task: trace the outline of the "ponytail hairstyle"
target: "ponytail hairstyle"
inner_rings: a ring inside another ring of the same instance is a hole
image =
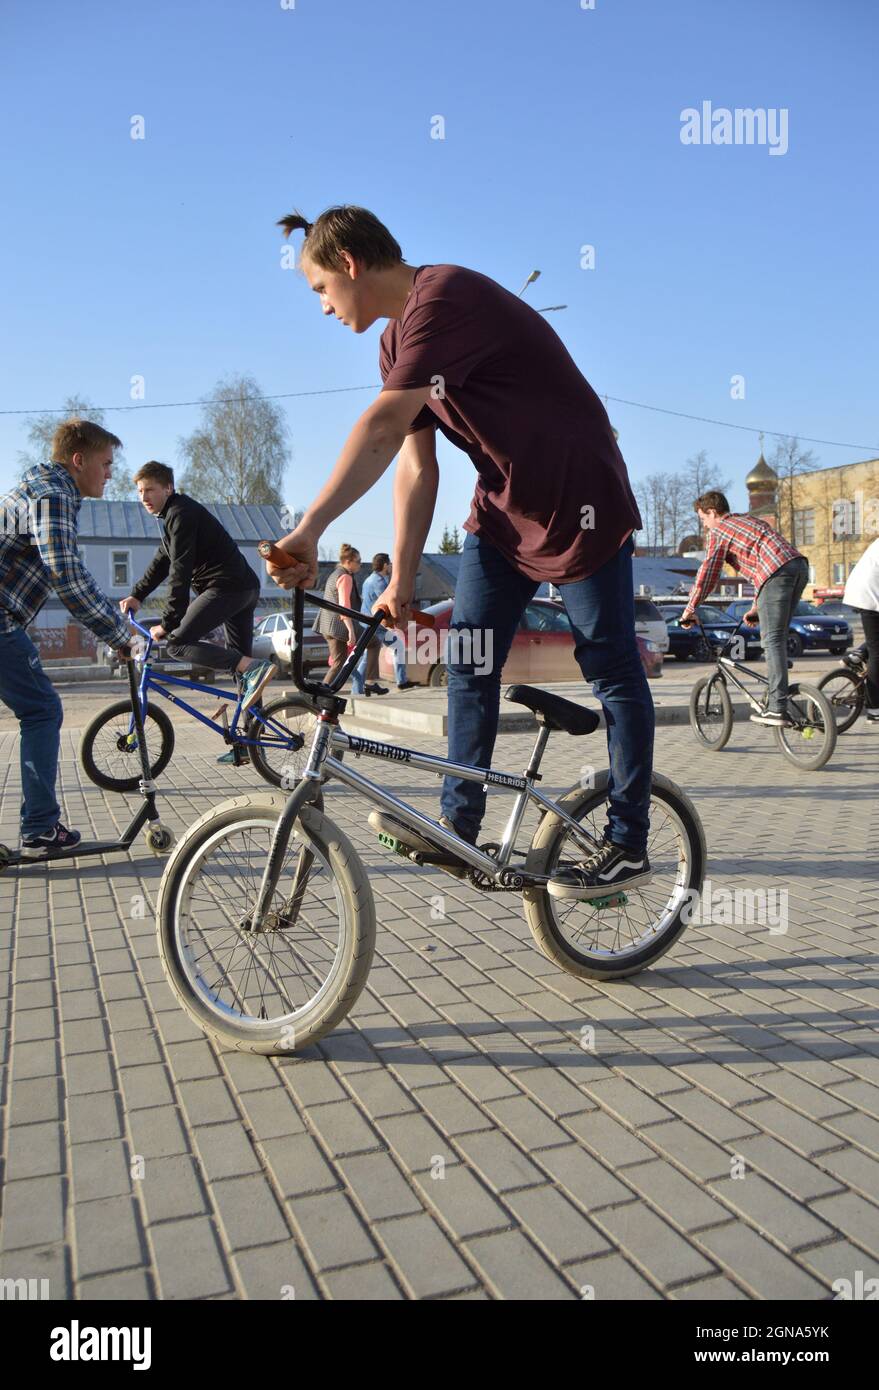
[[[362,207],[351,205],[341,205],[326,209],[313,224],[297,211],[283,217],[277,221],[287,239],[294,231],[301,230],[305,233],[301,254],[307,254],[310,261],[322,269],[340,271],[345,269],[342,253],[347,252],[367,269],[380,269],[389,268],[402,263],[402,252],[398,243],[374,214]]]

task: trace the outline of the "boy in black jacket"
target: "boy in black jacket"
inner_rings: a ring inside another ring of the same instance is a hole
[[[162,522],[164,534],[156,555],[127,598],[120,601],[122,612],[137,611],[143,601],[167,576],[170,589],[161,622],[150,629],[153,640],[168,639],[167,651],[172,658],[228,671],[239,676],[243,690],[243,710],[251,707],[275,672],[274,663],[252,658],[253,616],[259,597],[259,580],[226,530],[201,503],[174,489],[173,471],[165,465],[151,460],[135,474],[134,481],[144,508]],[[200,640],[221,622],[225,625],[226,648]],[[190,587],[197,596],[190,604]]]

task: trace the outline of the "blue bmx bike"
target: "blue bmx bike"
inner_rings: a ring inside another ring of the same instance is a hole
[[[291,787],[299,779],[304,758],[299,756],[315,718],[302,695],[285,695],[242,712],[242,695],[171,674],[153,671],[149,658],[154,643],[149,631],[129,616],[131,624],[146,640],[146,647],[138,660],[141,670],[136,689],[141,725],[149,755],[150,778],[157,778],[169,764],[175,747],[175,728],[166,711],[149,698],[156,693],[217,733],[233,750],[235,766],[251,763],[262,778],[276,788]],[[132,696],[109,705],[96,716],[82,733],[79,755],[85,775],[99,787],[113,792],[137,791],[141,777],[140,741]],[[183,689],[218,698],[219,704],[211,716],[205,714],[180,697]]]

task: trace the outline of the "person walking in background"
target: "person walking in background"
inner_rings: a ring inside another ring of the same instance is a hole
[[[77,542],[78,515],[83,497],[101,498],[121,440],[95,423],[72,418],[57,427],[52,442],[51,461],[29,469],[18,484],[0,502],[4,522],[0,531],[0,697],[19,721],[22,792],[21,821],[22,857],[39,858],[54,850],[71,850],[81,841],[81,833],[61,825],[55,791],[63,710],[60,699],[42,668],[38,650],[25,630],[54,591],[77,621],[126,659],[130,654],[130,627],[84,566]]]
[[[843,602],[859,610],[863,625],[867,651],[866,694],[865,716],[868,722],[879,723],[879,539],[876,539],[865,551],[850,574],[845,587]]]
[[[348,543],[343,543],[340,549],[339,562],[329,576],[324,587],[324,596],[328,601],[356,611],[363,611],[363,602],[356,576],[361,567],[361,553]],[[353,620],[321,608],[312,630],[326,637],[330,655],[328,680],[332,679],[342,665],[358,637]],[[389,692],[378,684],[378,659],[382,643],[374,636],[367,647],[364,657],[366,665],[366,684],[360,666],[355,670],[352,680],[352,690],[355,695],[382,695]]]
[[[381,595],[390,583],[392,568],[390,557],[387,553],[379,552],[372,559],[372,572],[365,581],[362,588],[362,611],[372,617]],[[389,631],[379,628],[378,636],[382,645],[394,647],[394,661],[396,685],[398,690],[406,690],[414,687],[416,683],[408,680],[405,659],[405,642],[399,631]],[[354,676],[362,682],[367,665],[368,650],[361,659]]]
[[[694,506],[702,526],[708,533],[707,549],[680,621],[682,626],[692,626],[699,604],[713,591],[725,562],[755,586],[755,598],[752,607],[744,616],[743,622],[754,625],[759,615],[762,641],[767,663],[768,689],[766,708],[760,713],[750,715],[751,721],[776,727],[790,724],[787,706],[789,690],[787,640],[791,617],[808,579],[808,561],[788,540],[756,516],[731,514],[726,496],[718,490],[710,490],[695,500]]]

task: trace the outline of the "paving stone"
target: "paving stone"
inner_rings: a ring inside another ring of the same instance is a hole
[[[399,1216],[422,1211],[422,1204],[387,1153],[375,1152],[367,1154],[349,1156],[341,1160],[339,1165],[349,1189],[361,1205],[369,1221],[377,1221],[387,1217]]]
[[[339,1180],[322,1153],[316,1141],[307,1133],[270,1140],[262,1145],[267,1164],[281,1192],[287,1197],[295,1197],[338,1186]]]
[[[696,1278],[714,1272],[712,1264],[665,1221],[639,1200],[602,1210],[595,1218],[599,1225],[632,1261],[664,1286],[676,1281]]]
[[[475,1166],[493,1189],[498,1192],[537,1184],[545,1181],[544,1175],[507,1136],[498,1132],[480,1132],[459,1136],[458,1145],[471,1164]],[[549,1150],[548,1154],[556,1154],[559,1150]]]
[[[582,1258],[609,1250],[610,1246],[607,1240],[587,1218],[555,1189],[548,1186],[544,1188],[533,1188],[511,1193],[506,1197],[506,1201],[521,1225],[552,1261],[559,1263]]]
[[[69,1299],[72,1295],[72,1286],[69,1269],[69,1259],[64,1245],[61,1241],[51,1244],[0,1252],[0,1278],[28,1281],[24,1289],[29,1297],[32,1290],[38,1299],[44,1296],[53,1301]]]
[[[816,1164],[802,1158],[786,1146],[767,1136],[758,1136],[736,1142],[735,1149],[745,1160],[748,1167],[760,1172],[794,1197],[807,1201],[839,1190],[842,1185],[840,1181],[827,1174]]]
[[[324,1105],[311,1106],[309,1110],[309,1120],[332,1157],[378,1149],[381,1141],[352,1101],[347,1100]]]
[[[102,1139],[86,1143],[75,1144],[71,1147],[70,1154],[73,1182],[73,1200],[80,1202],[132,1193],[131,1171],[125,1143],[120,1139]]]
[[[212,1186],[212,1199],[217,1208],[231,1251],[286,1239],[290,1233],[274,1195],[264,1175],[246,1176],[214,1182]]]
[[[239,1123],[231,1122],[217,1125],[199,1127],[193,1134],[200,1159],[208,1181],[260,1171],[262,1166],[247,1133]]]
[[[316,1196],[295,1198],[288,1204],[294,1220],[302,1234],[307,1252],[314,1265],[321,1270],[378,1257],[378,1251],[349,1200],[343,1193],[329,1192]]]
[[[134,1199],[127,1196],[115,1196],[76,1204],[73,1209],[73,1226],[76,1245],[76,1272],[79,1279],[143,1264],[146,1252],[142,1239]]]
[[[24,1179],[8,1183],[4,1190],[4,1211],[2,1231],[2,1249],[9,1250],[61,1241],[64,1237],[64,1182],[61,1176],[51,1175]]]
[[[879,1207],[850,1192],[843,1192],[836,1195],[819,1199],[812,1203],[812,1210],[842,1234],[849,1236],[854,1243],[874,1253],[879,1247]]]
[[[274,1084],[271,1088],[247,1092],[240,1100],[257,1140],[266,1140],[286,1135],[305,1133],[305,1124],[292,1098],[282,1085]]]
[[[139,1191],[146,1209],[147,1222],[151,1225],[157,1222],[178,1218],[199,1215],[207,1210],[205,1198],[193,1159],[187,1155],[152,1158],[145,1162],[144,1177],[139,1183]]]
[[[520,1232],[509,1231],[472,1238],[466,1242],[466,1248],[483,1272],[497,1297],[520,1300],[556,1300],[576,1297],[569,1282],[545,1260]]]
[[[464,1165],[459,1163],[436,1170],[436,1174],[419,1174],[412,1179],[424,1200],[439,1213],[446,1225],[459,1238],[505,1228],[511,1224],[511,1216],[477,1180],[473,1173]]]
[[[250,1299],[288,1301],[314,1301],[320,1297],[317,1286],[291,1236],[287,1240],[266,1246],[237,1252],[235,1262],[246,1297]]]
[[[764,1299],[799,1300],[820,1298],[823,1292],[821,1284],[799,1265],[779,1252],[767,1241],[741,1222],[736,1222],[701,1232],[697,1238],[698,1242],[721,1266],[725,1272],[732,1273],[749,1288],[753,1296]]]
[[[9,1130],[6,1181],[64,1173],[66,1166],[63,1128],[56,1122],[45,1122],[31,1125],[16,1126]]]
[[[323,1277],[331,1299],[349,1302],[404,1300],[406,1296],[387,1268],[383,1264],[373,1263],[366,1264],[330,1272]]]
[[[663,1160],[655,1159],[649,1162],[630,1166],[625,1171],[625,1182],[645,1197],[676,1225],[686,1231],[693,1231],[704,1225],[722,1222],[729,1214],[709,1193],[704,1186],[696,1183]]]
[[[81,1280],[77,1289],[78,1298],[87,1301],[118,1301],[145,1302],[155,1297],[153,1284],[146,1269],[130,1269]]]
[[[226,1293],[232,1286],[221,1252],[217,1235],[212,1222],[206,1216],[157,1226],[152,1229],[150,1238],[155,1254],[160,1296],[163,1300],[214,1298]],[[185,1251],[185,1258],[181,1258],[181,1251]]]

